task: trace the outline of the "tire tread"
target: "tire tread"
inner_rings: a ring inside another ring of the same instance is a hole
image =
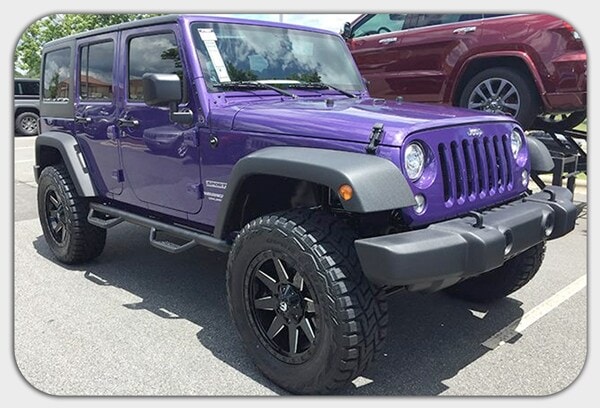
[[[235,254],[246,236],[258,228],[277,229],[286,233],[310,249],[318,265],[317,272],[327,288],[327,299],[342,333],[339,340],[341,347],[335,369],[324,367],[326,378],[319,378],[318,388],[303,390],[303,392],[314,393],[330,392],[345,385],[362,373],[381,351],[387,331],[388,312],[384,288],[372,286],[363,274],[354,246],[355,232],[343,221],[321,211],[295,210],[264,216],[252,221],[244,227],[233,244],[231,254]],[[231,270],[233,255],[229,257],[228,270]]]

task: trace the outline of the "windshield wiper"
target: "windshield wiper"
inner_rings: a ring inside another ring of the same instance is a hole
[[[274,86],[265,83],[252,81],[231,81],[229,82],[213,83],[212,85],[218,88],[241,89],[267,89],[275,91],[283,95],[288,96],[294,99],[297,99],[297,95]]]
[[[330,89],[338,92],[350,98],[358,98],[355,94],[341,89],[332,85],[321,82],[301,82],[297,84],[290,84],[289,87],[299,89]]]

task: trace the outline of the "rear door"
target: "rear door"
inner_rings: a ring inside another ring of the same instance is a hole
[[[395,75],[387,83],[388,88],[393,89],[394,94],[401,95],[409,101],[438,103],[447,102],[455,80],[456,69],[476,48],[481,34],[482,14],[411,14],[407,19],[407,23],[402,35],[402,41],[395,47]]]
[[[191,89],[184,74],[182,54],[178,25],[170,24],[125,31],[121,32],[121,59],[120,74],[125,80],[124,96],[118,114],[117,125],[120,132],[120,138],[124,177],[136,197],[143,202],[160,207],[188,213],[198,213],[202,205],[202,187],[200,179],[200,167],[197,143],[198,138],[196,125],[173,124],[169,118],[169,108],[148,106],[144,102],[142,77],[145,73],[176,74],[182,78],[184,99],[179,105],[179,110],[196,110],[193,99],[187,96],[187,89]]]
[[[89,158],[89,166],[97,187],[102,195],[107,194],[119,195],[123,188],[122,178],[118,177],[121,167],[119,155],[119,147],[118,132],[116,128],[117,113],[115,77],[117,62],[117,32],[77,41],[77,50],[75,88],[75,134],[82,149],[87,150],[85,157]]]

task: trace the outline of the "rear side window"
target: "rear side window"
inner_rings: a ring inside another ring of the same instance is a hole
[[[181,78],[183,84],[183,74],[182,65],[176,40],[174,33],[163,33],[145,36],[135,37],[130,40],[129,47],[129,58],[128,65],[129,69],[128,88],[128,99],[134,101],[143,101],[142,75],[146,73],[176,74]]]
[[[22,96],[39,96],[39,82],[29,81],[15,81],[15,95]]]
[[[510,14],[485,14],[484,17],[485,19],[492,18],[508,16],[512,15]]]
[[[445,24],[459,23],[460,22],[474,20],[482,18],[482,14],[417,14],[413,16],[410,28],[416,28],[440,25]]]
[[[48,52],[45,56],[44,60],[43,81],[43,100],[49,102],[67,102],[69,98],[71,75],[71,69],[70,48],[64,48],[54,51]]]
[[[79,95],[82,100],[99,101],[103,101],[112,100],[113,94],[113,73],[114,51],[114,42],[105,42],[87,45],[82,47],[80,53],[80,80]]]

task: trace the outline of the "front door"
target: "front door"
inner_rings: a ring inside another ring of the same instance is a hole
[[[146,73],[178,74],[184,83],[187,79],[183,74],[183,63],[179,46],[177,28],[174,24],[157,27],[153,26],[143,30],[122,31],[121,38],[122,78],[126,78],[123,101],[117,122],[119,128],[124,178],[137,198],[145,203],[187,213],[196,213],[200,211],[202,194],[198,148],[194,146],[198,131],[195,125],[183,125],[172,123],[169,119],[169,108],[152,107],[145,104],[143,98],[142,76]],[[179,110],[189,109],[194,111],[194,104],[186,94],[189,84],[183,87],[184,100],[179,106]]]
[[[397,61],[401,58],[398,54],[398,48],[401,43],[401,32],[406,22],[406,14],[373,14],[363,19],[352,28],[352,37],[348,42],[352,55],[362,75],[369,83],[368,88],[371,95],[373,96],[391,99],[400,95],[395,88],[394,80],[398,70]]]
[[[407,17],[408,23],[402,33],[402,40],[397,49],[396,71],[393,81],[393,86],[396,92],[410,101],[433,103],[442,103],[452,87],[451,80],[455,71],[475,49],[481,33],[482,14],[412,14]]]
[[[121,193],[123,187],[119,172],[121,168],[118,149],[119,143],[116,125],[117,116],[116,93],[116,87],[114,87],[115,69],[117,58],[117,33],[111,33],[103,36],[79,40],[77,44],[77,65],[75,105],[75,135],[88,160],[88,165],[96,185],[101,195],[117,195]]]

